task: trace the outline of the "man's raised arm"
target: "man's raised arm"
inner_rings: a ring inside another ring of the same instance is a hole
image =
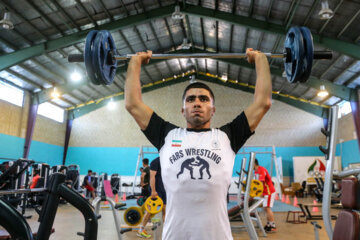
[[[259,51],[255,51],[251,48],[246,51],[248,58],[249,63],[255,63],[256,73],[257,77],[256,82],[254,97],[254,102],[245,110],[245,114],[247,118],[252,133],[258,125],[265,114],[271,106],[272,92],[272,85],[269,64],[267,59],[265,55]]]
[[[143,102],[142,98],[141,89],[140,75],[141,71],[141,65],[148,63],[152,55],[152,51],[147,51],[146,53],[144,52],[137,53],[137,55],[132,57],[129,64],[126,77],[125,88],[125,106],[127,110],[133,117],[141,129],[144,130],[146,129],[148,125],[153,112],[153,110]]]

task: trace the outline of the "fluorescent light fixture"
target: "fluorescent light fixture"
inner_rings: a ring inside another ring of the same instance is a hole
[[[180,12],[180,7],[181,6],[177,5],[175,6],[175,10],[172,14],[172,19],[176,21],[178,21],[184,18],[184,14]]]
[[[326,90],[324,85],[321,85],[320,88],[319,93],[318,91],[317,96],[321,97],[325,97],[329,95],[328,91]]]
[[[110,110],[114,110],[116,108],[116,104],[113,100],[112,98],[111,98],[107,105],[107,108]]]
[[[195,78],[195,75],[191,75],[190,80],[190,84],[197,82]]]
[[[187,40],[189,39],[185,38],[184,37],[183,42],[180,47],[182,49],[187,50],[191,48],[191,44],[187,42],[189,41]]]
[[[0,19],[0,27],[7,30],[10,30],[14,28],[13,24],[10,19],[10,12],[6,12],[4,13],[4,17],[1,21]]]
[[[58,99],[60,97],[60,93],[56,90],[56,87],[54,87],[54,89],[51,94],[51,98],[54,99]]]
[[[228,79],[228,78],[227,74],[223,74],[221,78],[222,80],[227,81]]]
[[[70,75],[72,76],[70,76],[73,81],[77,82],[81,80],[82,78],[82,76],[79,72],[75,71]]]
[[[321,20],[327,20],[332,18],[334,14],[332,10],[329,7],[328,1],[327,0],[323,0],[321,3],[321,9],[318,14],[319,15]]]

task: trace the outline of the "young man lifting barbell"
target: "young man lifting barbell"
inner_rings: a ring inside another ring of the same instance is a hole
[[[251,48],[246,51],[249,63],[255,63],[257,77],[253,103],[231,122],[219,128],[210,128],[211,120],[215,110],[215,99],[212,90],[205,84],[196,82],[187,86],[183,94],[183,105],[181,112],[185,118],[187,128],[180,128],[164,120],[142,101],[140,79],[141,65],[150,62],[152,51],[138,53],[131,58],[128,68],[125,86],[125,105],[127,109],[151,143],[159,150],[162,177],[167,196],[166,220],[164,224],[162,239],[187,239],[204,240],[233,239],[228,216],[226,198],[228,188],[231,182],[234,161],[236,153],[253,133],[263,117],[270,107],[272,94],[271,79],[268,61],[264,54]],[[207,162],[206,167],[206,172],[211,173],[202,178],[191,178],[189,172],[206,165],[198,163],[198,157]],[[177,175],[182,168],[187,169],[183,174]]]

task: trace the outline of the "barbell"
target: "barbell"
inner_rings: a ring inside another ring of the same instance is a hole
[[[84,54],[71,54],[67,57],[69,62],[85,62],[86,71],[91,82],[96,85],[110,85],[114,80],[118,60],[126,60],[137,54],[115,55],[116,49],[114,41],[110,32],[106,30],[91,30],[86,37]],[[291,83],[302,82],[306,82],[311,73],[313,59],[332,59],[332,51],[314,51],[312,36],[310,30],[306,27],[300,27],[296,26],[289,29],[286,36],[283,53],[264,53],[267,57],[274,58],[282,58],[284,62],[284,66],[287,80]],[[187,54],[153,54],[151,59],[197,58],[210,58],[222,59],[226,58],[231,59],[247,58],[246,53],[191,53]]]
[[[17,189],[1,190],[0,192],[0,196],[5,195],[20,194],[35,193],[40,192],[44,192],[48,190],[45,188],[34,188],[32,189]]]

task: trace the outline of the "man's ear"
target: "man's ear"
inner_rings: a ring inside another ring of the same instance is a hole
[[[184,107],[181,108],[181,112],[184,116]]]
[[[212,109],[212,116],[215,114],[216,110],[215,106],[213,106]]]

